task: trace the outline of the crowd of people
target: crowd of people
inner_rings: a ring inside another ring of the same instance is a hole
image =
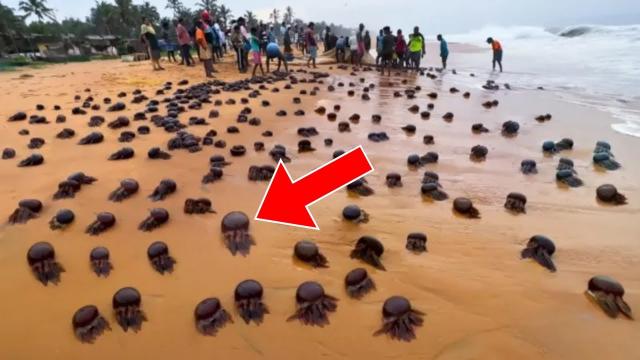
[[[143,19],[140,38],[147,48],[154,71],[165,70],[160,64],[161,51],[166,51],[168,61],[187,66],[195,66],[195,61],[192,55],[192,43],[195,48],[198,58],[203,65],[207,77],[212,78],[215,71],[214,64],[222,59],[230,49],[234,50],[237,68],[240,73],[247,73],[252,66],[251,74],[255,77],[258,70],[264,76],[263,57],[269,73],[271,61],[277,60],[276,71],[280,71],[282,66],[288,72],[288,62],[294,59],[294,45],[302,55],[307,57],[306,66],[315,68],[318,54],[318,44],[321,38],[317,33],[313,21],[303,26],[299,25],[288,26],[283,22],[279,28],[261,23],[248,29],[246,19],[241,17],[231,22],[231,29],[223,29],[213,16],[204,10],[200,18],[194,20],[192,24],[186,23],[184,19],[177,19],[171,24],[165,21],[161,25],[161,33],[159,38],[154,28],[148,19]],[[426,54],[426,40],[417,25],[406,39],[401,28],[394,33],[388,25],[378,32],[375,41],[376,58],[375,63],[383,74],[387,70],[389,76],[392,68],[402,68],[420,70],[422,60]],[[364,24],[360,24],[353,40],[348,36],[336,36],[328,26],[324,31],[323,42],[325,53],[334,50],[337,63],[350,63],[356,66],[363,66],[363,58],[372,50],[372,39]],[[502,46],[499,41],[489,37],[486,42],[493,48],[493,71],[498,66],[502,73]],[[440,45],[439,55],[443,69],[446,69],[449,52],[448,44],[441,33],[436,36]],[[180,53],[180,62],[176,57],[176,52]],[[350,56],[347,60],[347,49]]]

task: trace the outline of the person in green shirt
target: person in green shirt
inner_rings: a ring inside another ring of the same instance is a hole
[[[416,70],[420,70],[420,66],[421,58],[426,54],[425,47],[425,41],[424,36],[420,33],[418,25],[416,26],[413,33],[409,35],[409,41],[408,45],[409,51],[409,59],[412,64]]]

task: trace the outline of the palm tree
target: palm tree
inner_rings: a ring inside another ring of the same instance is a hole
[[[256,27],[258,23],[258,21],[255,15],[252,11],[246,11],[245,16],[246,22],[248,26],[248,28]]]
[[[232,15],[231,10],[223,4],[219,7],[218,12],[218,18],[221,20],[222,24],[221,24],[224,29],[226,29],[228,24],[229,19],[233,16]]]
[[[283,17],[283,22],[284,22],[289,25],[292,24],[294,16],[293,10],[292,10],[291,6],[287,6]]]
[[[216,5],[217,0],[199,0],[198,4],[197,5],[201,10],[205,10],[212,14],[216,13],[218,8],[217,3]]]
[[[176,19],[184,8],[184,6],[181,0],[167,0],[167,4],[166,4],[165,8],[168,9],[172,10],[173,14]]]
[[[24,17],[25,19],[31,16],[35,16],[41,23],[45,18],[55,22],[56,22],[55,11],[47,6],[46,0],[21,0],[18,5],[20,10],[24,13]]]
[[[133,19],[131,19],[132,15],[132,0],[115,0],[115,6],[116,4],[118,14],[123,24],[127,25],[131,25]]]
[[[279,22],[280,15],[280,11],[277,9],[275,7],[269,15],[269,19],[274,23],[272,24],[278,24]]]

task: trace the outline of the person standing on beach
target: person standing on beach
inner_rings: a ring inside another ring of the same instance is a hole
[[[447,65],[447,61],[449,53],[448,45],[446,41],[441,34],[437,34],[437,39],[440,43],[440,56],[442,61],[442,65],[443,69],[446,69]]]
[[[345,62],[346,52],[346,50],[349,46],[349,41],[348,37],[340,36],[340,37],[336,42],[336,49],[335,53],[336,57],[336,62],[339,63]]]
[[[279,72],[282,64],[284,64],[285,72],[288,73],[288,67],[287,62],[279,47],[276,42],[271,42],[267,45],[266,54],[266,63],[267,73],[271,72],[270,71],[270,63],[272,59],[278,59],[278,65],[276,71]]]
[[[391,69],[393,61],[395,49],[396,41],[393,35],[392,35],[390,27],[387,26],[383,28],[383,35],[381,57],[381,74],[384,75],[384,70],[386,66],[388,69],[388,76],[391,76]]]
[[[237,23],[239,26],[241,34],[243,38],[243,45],[241,48],[242,52],[242,56],[245,72],[248,68],[248,60],[249,52],[251,48],[250,40],[250,36],[246,28],[246,20],[242,17],[238,17]]]
[[[166,70],[160,65],[160,58],[161,52],[158,40],[156,34],[155,30],[147,18],[142,19],[143,24],[141,26],[141,40],[147,47],[154,71]]]
[[[247,68],[245,60],[244,51],[244,46],[245,42],[241,32],[239,25],[235,25],[232,32],[230,37],[232,45],[236,54],[237,66],[240,73],[245,73]]]
[[[180,65],[194,66],[195,61],[192,57],[191,52],[191,48],[190,44],[191,42],[191,38],[187,30],[184,26],[184,20],[181,18],[175,22],[176,32],[180,49],[182,61],[181,61]]]
[[[420,70],[420,66],[421,58],[426,54],[425,47],[425,41],[424,37],[420,32],[418,26],[415,26],[413,32],[410,36],[409,45],[408,43],[409,53],[409,57],[412,64],[416,71]]]
[[[358,32],[356,34],[357,56],[357,65],[361,66],[362,65],[362,61],[365,53],[364,36],[364,32],[365,28],[364,24],[360,23],[359,26]]]
[[[330,27],[326,27],[324,35],[324,39],[323,43],[324,47],[324,52],[326,52],[332,49],[331,44],[331,38],[332,36]]]
[[[398,29],[396,39],[395,50],[397,58],[397,65],[400,67],[404,67],[405,65],[407,54],[406,56],[407,50],[407,44],[405,40],[401,29]]]
[[[365,50],[368,54],[370,52],[371,48],[371,39],[368,29],[366,32],[365,30],[364,41]]]
[[[283,39],[284,47],[284,52],[287,54],[291,54],[293,51],[291,45],[292,45],[291,32],[291,27],[289,27],[285,30]]]
[[[258,29],[254,26],[251,30],[249,38],[250,48],[250,53],[253,65],[254,65],[252,73],[252,77],[255,77],[257,69],[259,68],[263,77],[265,75],[263,65],[262,67],[261,57],[260,40],[258,37]]]
[[[315,26],[313,22],[310,22],[308,26],[307,30],[305,30],[304,36],[305,46],[309,54],[309,58],[307,62],[307,67],[310,67],[310,64],[313,63],[313,68],[317,68],[316,64],[317,50],[317,44],[315,36],[314,26]]]
[[[382,57],[382,49],[384,33],[383,34],[383,29],[380,29],[378,36],[376,38],[376,54],[377,52],[376,61],[376,65],[378,65]]]
[[[167,59],[169,62],[173,62],[177,63],[177,59],[175,55],[175,52],[177,48],[177,36],[175,28],[171,27],[170,21],[167,19],[161,23],[162,29],[163,30],[162,34],[162,38],[164,42],[166,48],[167,54]]]
[[[213,58],[212,49],[209,43],[207,42],[205,34],[205,26],[206,26],[202,20],[196,20],[196,33],[195,37],[200,57],[204,65],[205,73],[207,78],[213,78]]]
[[[493,70],[494,72],[496,68],[496,63],[498,63],[500,70],[500,72],[503,72],[502,61],[503,54],[503,50],[501,45],[499,41],[495,40],[491,37],[487,38],[487,43],[491,45],[493,52],[493,58],[492,62]]]

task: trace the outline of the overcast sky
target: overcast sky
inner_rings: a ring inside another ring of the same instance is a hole
[[[321,1],[299,0],[250,0],[232,1],[226,0],[218,3],[224,3],[231,8],[236,17],[249,9],[265,18],[272,8],[284,9],[288,5],[292,6],[296,16],[308,20],[323,20],[354,27],[360,22],[364,22],[368,28],[377,28],[383,25],[389,25],[394,28],[408,28],[418,24],[425,32],[432,33],[437,32],[460,33],[490,25],[525,25],[558,26],[580,24],[640,24],[640,0],[443,0],[435,1],[427,0],[325,0]],[[49,6],[54,8],[59,19],[67,17],[85,18],[94,4],[92,0],[48,0]],[[160,11],[162,15],[170,16],[169,11],[165,9],[166,0],[150,0]],[[19,0],[0,0],[4,4],[17,9]],[[184,4],[195,8],[196,0],[183,0]],[[134,0],[134,3],[142,3],[142,0]]]

